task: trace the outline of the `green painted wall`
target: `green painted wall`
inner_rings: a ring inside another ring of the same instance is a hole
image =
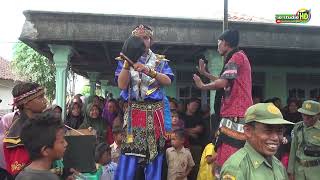
[[[286,102],[287,94],[287,90],[286,73],[284,72],[278,72],[272,71],[268,71],[266,72],[265,73],[265,97],[266,99],[274,97],[278,97],[280,98],[282,102]]]
[[[205,56],[208,61],[208,69],[210,73],[216,76],[220,76],[219,75],[223,66],[223,60],[222,58],[215,49],[213,50],[208,50],[205,52]],[[214,101],[216,92],[217,91],[213,90],[211,91],[210,92],[210,103],[211,113],[215,113],[214,110]]]
[[[284,105],[285,105],[288,95],[288,89],[287,74],[290,73],[308,74],[313,73],[320,73],[320,68],[304,67],[291,67],[287,66],[287,67],[257,66],[253,66],[252,69],[256,72],[264,72],[265,74],[265,99],[271,98],[273,97],[277,97],[281,98],[283,106]]]
[[[174,81],[172,82],[170,86],[166,86],[164,89],[166,93],[166,95],[172,97],[177,98],[177,94],[176,83],[176,66],[170,64],[173,72],[175,75]]]

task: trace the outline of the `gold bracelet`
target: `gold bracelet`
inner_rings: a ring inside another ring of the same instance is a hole
[[[155,78],[157,75],[158,74],[156,70],[155,72],[155,70],[150,68],[148,75],[149,76],[152,78]]]
[[[125,60],[123,65],[123,69],[128,70],[130,70],[130,66],[128,62]]]

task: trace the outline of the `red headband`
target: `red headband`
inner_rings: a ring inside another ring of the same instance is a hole
[[[13,104],[14,106],[18,106],[26,103],[34,99],[39,96],[44,94],[44,89],[43,87],[39,87],[35,89],[34,89],[19,96],[14,98],[13,100]]]

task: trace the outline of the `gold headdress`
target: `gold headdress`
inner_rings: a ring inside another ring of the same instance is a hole
[[[133,36],[149,36],[151,39],[153,36],[153,32],[150,28],[145,26],[141,24],[133,30],[132,33]]]

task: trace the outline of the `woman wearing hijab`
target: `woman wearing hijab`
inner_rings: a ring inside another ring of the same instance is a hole
[[[85,119],[83,123],[80,127],[80,129],[83,129],[91,127],[92,128],[97,131],[97,142],[99,143],[106,142],[106,139],[108,126],[107,122],[102,119],[101,115],[101,111],[98,105],[94,104],[88,104],[86,114]]]
[[[65,122],[65,124],[70,127],[76,129],[78,129],[83,122],[84,121],[84,117],[82,115],[81,108],[81,104],[80,104],[77,102],[72,102],[70,106],[69,107],[68,113]]]
[[[62,108],[59,106],[55,104],[52,105],[47,107],[44,111],[44,112],[48,111],[52,111],[59,116],[62,117]]]
[[[113,127],[114,122],[117,118],[119,109],[118,103],[115,99],[111,99],[107,101],[105,105],[103,110],[102,117],[105,121],[107,121],[110,126]]]

